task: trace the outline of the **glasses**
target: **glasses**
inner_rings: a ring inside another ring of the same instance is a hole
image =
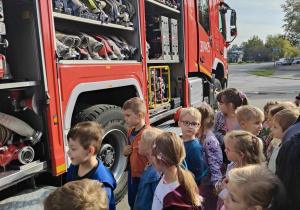
[[[193,128],[197,128],[200,124],[200,123],[185,121],[179,121],[185,126],[191,126]]]

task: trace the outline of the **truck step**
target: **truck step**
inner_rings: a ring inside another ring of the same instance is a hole
[[[41,162],[38,160],[33,162],[22,166],[17,169],[19,170],[14,170],[0,171],[0,190],[6,188],[10,186],[26,179],[32,176],[37,173],[39,173],[46,170],[47,168],[47,163],[45,162]]]
[[[182,134],[181,129],[177,124],[176,125],[173,119],[172,119],[168,121],[167,121],[164,123],[157,126],[155,127],[162,130],[165,132],[173,132],[180,136],[181,138]]]

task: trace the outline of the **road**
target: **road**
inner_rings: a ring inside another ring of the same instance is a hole
[[[262,64],[233,65],[229,65],[229,83],[228,87],[234,87],[244,92],[247,96],[250,101],[250,104],[262,109],[265,103],[270,100],[281,101],[293,101],[295,97],[300,90],[300,64],[294,64],[291,66],[277,66],[274,75],[270,77],[264,77],[248,74],[247,72],[252,70],[261,69],[274,65],[271,63],[264,63]]]
[[[273,63],[264,63],[260,64],[233,65],[229,65],[229,83],[228,87],[234,87],[241,91],[245,93],[250,101],[250,104],[259,108],[263,110],[263,107],[267,101],[271,100],[282,101],[293,101],[296,95],[300,90],[300,64],[296,64],[291,66],[282,67],[280,66],[276,67],[276,71],[272,77],[263,77],[250,74],[246,72],[273,66]],[[127,202],[127,196],[125,196],[123,200],[117,205],[117,209],[124,210],[128,210],[130,209]]]

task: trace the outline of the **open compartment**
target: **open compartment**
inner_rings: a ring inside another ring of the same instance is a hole
[[[95,4],[99,13],[93,13],[92,5],[84,5],[86,14],[78,12],[80,8],[75,9],[68,5],[70,13],[66,13],[63,9],[58,10],[55,6],[56,0],[54,0],[53,13],[56,35],[55,41],[57,54],[62,64],[66,60],[74,61],[74,63],[88,63],[85,61],[92,61],[95,63],[101,62],[99,63],[119,62],[124,61],[124,63],[131,61],[141,62],[141,42],[139,34],[139,20],[138,1],[136,0],[129,1],[125,0],[121,3],[118,1],[100,1],[106,3],[105,7]],[[104,15],[106,18],[102,19]]]
[[[0,35],[1,43],[9,42],[8,46],[5,49],[1,44],[0,54],[7,59],[3,66],[5,72],[0,78],[0,96],[1,100],[0,107],[0,140],[1,144],[0,151],[0,189],[5,187],[11,183],[15,183],[29,177],[29,175],[46,169],[46,161],[50,160],[49,153],[46,118],[46,105],[44,74],[41,43],[40,38],[39,25],[37,9],[38,6],[36,0],[3,0],[3,19],[1,23],[5,28],[5,32]]]

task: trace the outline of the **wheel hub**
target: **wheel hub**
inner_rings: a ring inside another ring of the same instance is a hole
[[[105,166],[109,169],[112,167],[115,161],[115,151],[113,147],[109,144],[105,144],[101,147],[99,157]]]

